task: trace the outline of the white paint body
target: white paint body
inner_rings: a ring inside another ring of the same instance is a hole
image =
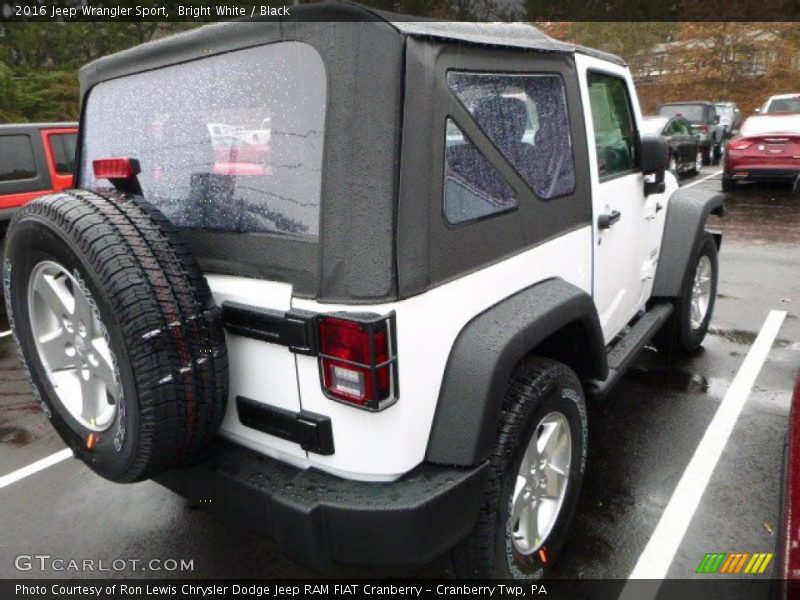
[[[380,413],[368,412],[330,400],[322,392],[317,357],[294,354],[285,347],[226,333],[230,366],[230,400],[221,435],[254,450],[303,468],[314,467],[345,478],[369,481],[387,481],[395,479],[422,463],[426,451],[447,359],[458,334],[472,318],[515,293],[550,278],[561,278],[594,296],[607,342],[614,338],[647,302],[652,286],[669,195],[678,187],[675,178],[667,174],[667,193],[644,198],[644,175],[633,173],[605,182],[599,181],[594,145],[590,142],[591,183],[594,216],[592,225],[580,228],[483,269],[399,302],[371,305],[332,305],[292,297],[291,285],[229,276],[207,276],[218,305],[228,299],[255,307],[283,310],[294,308],[318,312],[347,311],[383,314],[396,311],[400,400]],[[308,410],[331,418],[336,452],[328,457],[303,451],[298,445],[241,425],[236,413],[235,400],[237,395],[293,411]],[[628,70],[587,56],[577,55],[584,109],[587,119],[587,140],[594,140],[585,76],[587,69],[597,68],[624,78],[632,92],[636,120],[642,119]],[[624,217],[612,228],[603,232],[596,227],[598,214],[618,209]]]
[[[447,358],[458,333],[471,318],[523,288],[553,277],[559,277],[591,293],[591,228],[587,226],[491,266],[408,299],[392,303],[356,306],[321,304],[311,300],[293,299],[291,307],[320,312],[339,310],[384,314],[396,310],[400,400],[396,404],[376,414],[329,400],[322,392],[317,357],[295,355],[285,347],[226,333],[231,370],[229,406],[221,431],[221,435],[255,450],[301,467],[314,467],[346,478],[362,480],[393,480],[417,466],[424,458]],[[336,452],[329,457],[305,452],[298,445],[243,426],[236,415],[235,399],[239,394],[257,401],[295,411],[302,409],[331,417]],[[251,279],[209,275],[208,279],[217,302],[232,300],[253,306],[285,310],[289,309],[290,289],[288,285]]]

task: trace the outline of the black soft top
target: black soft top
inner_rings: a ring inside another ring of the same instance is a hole
[[[621,58],[612,54],[556,40],[532,25],[521,23],[488,23],[423,20],[417,17],[375,10],[353,3],[343,2],[304,5],[293,8],[291,17],[280,20],[247,19],[210,24],[190,31],[138,46],[94,61],[84,66],[80,71],[81,95],[98,82],[146,70],[258,44],[293,38],[293,27],[300,23],[316,23],[323,28],[326,23],[378,23],[391,25],[382,29],[386,37],[413,37],[498,48],[520,49],[560,53],[578,53],[592,56],[621,65],[628,64]]]
[[[583,122],[574,67],[575,53],[589,54],[622,65],[620,58],[556,41],[530,25],[425,21],[369,9],[351,3],[324,3],[293,8],[290,20],[245,20],[211,24],[93,61],[80,71],[83,104],[94,86],[104,81],[235,51],[282,41],[299,41],[310,45],[320,54],[326,70],[326,103],[319,240],[287,236],[246,234],[196,229],[185,239],[206,271],[291,282],[294,295],[339,303],[383,302],[414,294],[526,247],[540,223],[539,239],[591,220],[589,188],[579,188],[574,203],[541,203],[542,212],[530,217],[533,229],[524,231],[510,220],[513,236],[504,229],[480,238],[485,250],[478,259],[466,229],[442,231],[441,203],[444,148],[444,115],[463,110],[444,84],[443,71],[449,68],[527,72],[540,64],[564,77],[573,118],[573,139],[581,140]],[[428,247],[433,237],[451,240],[442,252]],[[78,186],[85,162],[79,143]],[[83,123],[83,135],[91,135],[92,123]],[[457,243],[466,250],[455,252],[450,245]],[[576,142],[576,152],[586,145]]]

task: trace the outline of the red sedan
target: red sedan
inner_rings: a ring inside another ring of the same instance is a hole
[[[800,180],[800,114],[775,113],[752,116],[745,120],[741,128],[739,136],[730,140],[726,147],[722,185],[723,191],[732,191],[738,181],[771,180],[787,180],[797,185]]]
[[[787,439],[787,451],[785,468],[783,526],[781,555],[782,561],[781,570],[779,576],[783,581],[782,599],[792,600],[800,596],[800,377],[797,379],[789,420],[789,427]]]

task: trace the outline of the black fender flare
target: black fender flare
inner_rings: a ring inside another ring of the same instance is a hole
[[[450,352],[444,374],[425,459],[433,463],[469,466],[478,464],[487,458],[496,437],[499,417],[506,388],[515,366],[542,342],[560,330],[575,326],[573,337],[569,342],[580,356],[578,374],[581,379],[595,378],[602,380],[607,377],[608,371],[603,335],[594,301],[588,293],[561,279],[550,279],[522,290],[487,309],[470,320],[459,333]]]
[[[693,189],[680,189],[673,193],[669,200],[657,267],[651,296],[657,298],[673,298],[680,297],[690,265],[690,261],[702,242],[705,231],[705,225],[709,214],[723,215],[725,194],[705,190]],[[714,234],[718,248],[721,242],[721,234]]]

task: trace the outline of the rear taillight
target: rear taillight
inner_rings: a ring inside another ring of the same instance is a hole
[[[108,158],[98,159],[93,161],[93,170],[96,178],[113,180],[128,179],[137,175],[140,171],[138,162],[134,159],[121,157],[117,158]]]
[[[700,128],[703,133],[708,133],[709,129],[708,125],[701,125],[701,127]]]
[[[397,381],[397,360],[395,348],[394,315],[373,320],[362,320],[336,316],[324,316],[319,318],[319,360],[323,392],[330,398],[369,410],[382,410],[395,402],[398,396]]]
[[[729,142],[728,147],[731,150],[742,150],[746,149],[752,145],[752,142],[748,140],[733,140]]]

